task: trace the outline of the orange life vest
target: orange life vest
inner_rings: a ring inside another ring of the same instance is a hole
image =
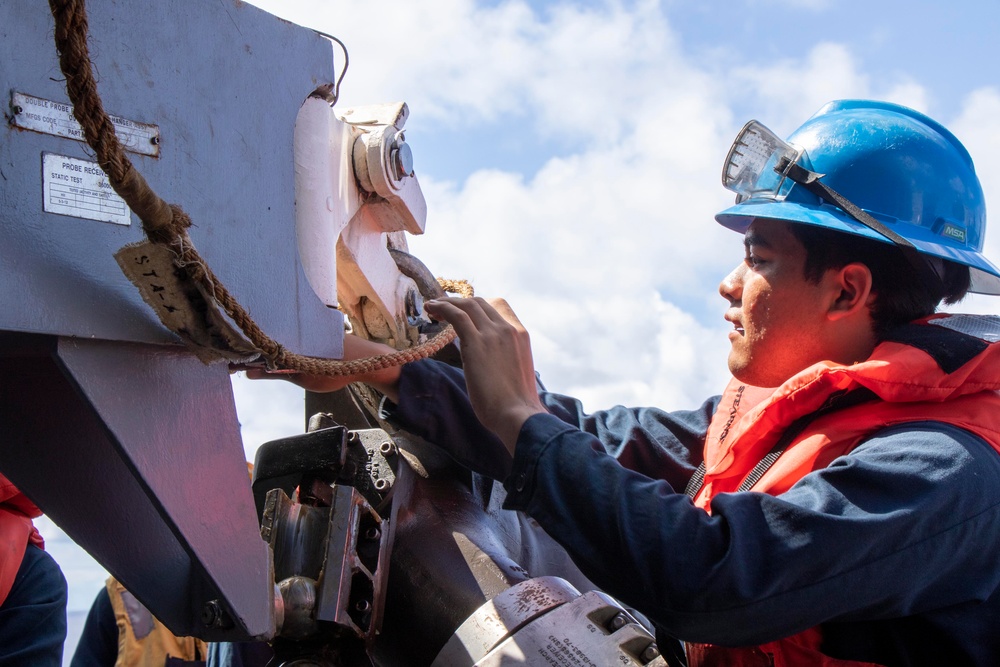
[[[105,583],[119,632],[118,639],[118,651],[115,667],[160,667],[172,663],[180,665],[204,665],[207,658],[207,645],[205,641],[191,637],[177,637],[156,618],[112,576]]]
[[[936,315],[908,325],[905,335],[880,343],[866,361],[849,366],[823,362],[804,370],[776,389],[761,389],[730,381],[706,436],[704,482],[694,497],[695,504],[709,513],[712,498],[720,493],[750,490],[775,495],[785,492],[808,473],[824,468],[880,429],[907,422],[939,420],[974,433],[1000,451],[1000,342],[1000,318]],[[796,635],[755,647],[728,648],[704,644],[687,644],[689,667],[747,667],[759,665],[782,667],[809,665],[844,667],[873,664],[829,658],[820,652],[821,631],[816,627]],[[983,332],[993,343],[945,331],[941,328]],[[764,471],[759,464],[766,457],[774,461]],[[837,408],[838,399],[847,406]]]

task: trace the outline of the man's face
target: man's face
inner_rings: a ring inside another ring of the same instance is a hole
[[[756,386],[769,387],[777,386],[799,371],[827,357],[824,341],[826,308],[823,283],[815,284],[807,280],[804,273],[806,250],[791,231],[790,224],[782,221],[756,219],[748,229],[744,238],[745,258],[720,284],[720,294],[730,302],[724,318],[734,324],[734,330],[728,335],[732,345],[728,360],[730,372],[740,381]]]

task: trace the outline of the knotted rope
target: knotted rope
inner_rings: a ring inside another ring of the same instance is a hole
[[[187,232],[192,223],[190,218],[178,205],[167,203],[156,194],[128,158],[99,97],[90,59],[88,45],[88,24],[84,0],[48,0],[55,20],[55,42],[69,97],[74,106],[74,115],[82,127],[86,141],[95,152],[98,163],[107,175],[110,184],[140,219],[147,239],[170,249],[176,257],[174,264],[216,300],[230,318],[260,352],[270,367],[316,375],[343,376],[360,374],[400,365],[431,356],[453,340],[456,334],[450,324],[425,342],[408,349],[364,359],[345,361],[321,358],[293,353],[265,334],[249,314],[235,299],[208,266],[192,243]],[[444,290],[464,296],[472,296],[472,289],[466,281],[439,280]]]

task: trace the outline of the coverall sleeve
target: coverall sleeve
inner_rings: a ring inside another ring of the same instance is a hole
[[[602,589],[646,614],[666,632],[683,640],[730,645],[749,645],[774,640],[827,621],[893,618],[989,597],[1000,577],[995,558],[1000,546],[1000,458],[987,443],[965,431],[944,424],[927,422],[886,429],[825,469],[808,474],[787,492],[776,497],[754,492],[722,494],[713,500],[710,516],[668,483],[619,466],[594,436],[547,414],[531,416],[521,430],[507,490],[506,508],[525,511],[566,548],[582,571]]]
[[[704,437],[719,397],[710,398],[698,410],[670,412],[649,408],[626,408],[621,406],[587,415],[578,400],[543,391],[540,395],[545,408],[562,422],[579,429],[594,437],[581,445],[585,447],[597,446],[623,466],[667,481],[682,490],[702,458]],[[391,415],[394,422],[443,448],[460,463],[474,471],[503,482],[511,470],[511,457],[501,442],[478,421],[470,404],[462,370],[435,361],[425,360],[403,366],[399,389],[400,402]]]
[[[666,480],[675,489],[683,491],[688,481],[703,458],[704,443],[709,424],[719,402],[719,396],[712,397],[695,410],[668,412],[654,408],[629,408],[621,406],[588,414],[583,411],[582,404],[576,399],[552,393],[542,393],[541,398],[547,410],[558,419],[595,437],[597,442],[590,441],[589,446],[599,446],[626,468],[648,476]]]

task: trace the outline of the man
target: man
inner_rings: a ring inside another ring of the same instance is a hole
[[[5,477],[0,474],[0,667],[30,665],[58,667],[62,662],[63,645],[67,635],[67,584],[59,566],[44,549],[44,541],[31,520],[40,516],[42,512]]]
[[[827,105],[784,143],[759,124],[747,124],[729,154],[723,183],[738,193],[737,204],[716,216],[720,223],[744,234],[745,257],[719,286],[733,326],[728,364],[734,379],[723,394],[688,412],[620,408],[586,415],[575,400],[537,391],[528,336],[506,303],[446,298],[426,304],[428,314],[456,326],[465,373],[428,360],[359,377],[387,394],[397,423],[446,448],[458,460],[505,483],[507,508],[526,511],[566,548],[582,571],[601,588],[647,615],[657,625],[659,642],[685,641],[689,665],[1000,665],[1000,345],[1000,324],[996,318],[932,315],[940,302],[957,302],[967,291],[1000,294],[1000,272],[981,255],[985,218],[982,192],[967,151],[950,132],[924,115],[892,104],[843,100]],[[352,338],[346,352],[354,358],[383,349]],[[337,381],[303,376],[295,380],[314,390],[337,388]]]
[[[205,667],[209,650],[207,643],[195,637],[177,637],[164,625],[114,577],[108,577],[92,603],[69,667]]]

